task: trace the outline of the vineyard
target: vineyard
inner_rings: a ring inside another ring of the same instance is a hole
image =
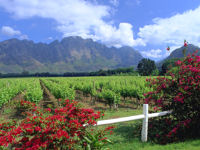
[[[103,112],[109,119],[109,113],[111,112],[110,116],[112,119],[113,114],[120,114],[120,116],[132,114],[141,112],[140,107],[143,103],[143,93],[147,92],[151,90],[146,84],[146,77],[120,77],[114,76],[116,77],[84,77],[62,78],[27,78],[5,79],[0,79],[0,126],[2,126],[4,126],[3,122],[8,121],[16,121],[19,125],[23,119],[21,127],[28,127],[23,122],[27,122],[30,127],[30,118],[33,117],[34,118],[38,115],[40,119],[40,124],[42,123],[42,113],[46,114],[43,116],[50,115],[48,118],[44,118],[44,120],[48,120],[50,116],[54,114],[58,110],[64,112],[61,114],[58,113],[55,117],[60,117],[60,122],[62,119],[64,125],[68,126],[67,122],[63,120],[63,113],[72,112],[68,110],[77,108],[77,114],[81,108],[80,115],[83,121],[83,114],[85,110],[86,115],[83,123],[91,124],[94,118],[98,119],[101,115],[99,113]],[[40,128],[44,127],[45,122],[49,125],[49,124],[53,122],[51,126],[55,126],[54,122],[53,120],[48,123],[48,122],[44,121],[43,125],[35,126],[36,122],[32,125],[31,129],[38,128],[37,132],[34,132],[37,138],[38,134],[36,134]],[[79,102],[80,106],[74,108],[73,106],[77,105],[72,103],[66,106],[66,100],[70,101],[75,100]],[[26,121],[26,115],[23,113],[30,113],[34,116],[29,116]],[[25,135],[31,134],[30,137],[33,137],[33,133],[29,133],[29,129],[27,133],[22,133]],[[56,128],[56,131],[53,129],[50,130],[53,132],[59,132],[60,128]],[[93,110],[98,114],[94,114],[89,108],[98,108]],[[9,141],[4,141],[5,139],[0,139],[0,144]],[[75,130],[82,130],[82,132],[86,132],[85,129],[78,128]],[[124,108],[126,114],[123,114],[121,108]],[[0,135],[2,134],[1,131],[5,130],[1,127],[0,128]],[[55,111],[53,114],[45,111]],[[64,139],[66,144],[68,139]],[[126,110],[130,110],[131,111],[126,113]],[[34,113],[31,113],[32,109],[34,110]],[[91,118],[87,117],[91,114]],[[67,109],[67,112],[62,109]],[[35,112],[38,113],[35,117]],[[57,137],[60,142],[60,137]],[[101,141],[106,143],[106,140]],[[74,133],[70,136],[73,137]],[[78,137],[83,140],[82,137]],[[38,119],[33,119],[36,121]],[[85,122],[88,120],[90,122]],[[58,145],[55,147],[59,147]]]
[[[2,105],[8,103],[16,96],[21,93],[24,93],[24,96],[27,101],[29,101],[37,103],[42,99],[42,92],[39,81],[38,79],[1,79],[0,84],[0,107],[2,107]]]
[[[0,108],[5,104],[10,102],[14,97],[21,93],[24,95],[24,99],[28,101],[33,102],[38,104],[43,98],[43,86],[45,86],[53,95],[56,99],[66,99],[73,100],[78,95],[76,94],[81,92],[83,96],[90,99],[91,103],[95,103],[96,101],[105,103],[109,105],[110,109],[117,109],[119,104],[129,102],[131,99],[137,106],[140,100],[144,98],[143,94],[151,90],[146,84],[145,77],[84,77],[78,78],[79,77],[75,78],[33,78],[11,79],[1,79],[0,86]]]
[[[199,145],[199,140],[198,139],[191,142],[187,142],[183,144],[176,144],[164,147],[156,144],[150,145],[147,143],[140,143],[141,121],[122,123],[109,127],[93,127],[85,128],[83,124],[94,125],[97,119],[107,119],[123,117],[137,115],[142,113],[142,106],[145,102],[145,93],[152,94],[153,86],[149,86],[146,78],[148,77],[134,76],[112,76],[108,77],[70,77],[66,78],[62,77],[42,78],[24,78],[0,79],[0,133],[3,137],[0,136],[0,143],[3,147],[0,146],[0,149],[6,147],[11,148],[8,144],[12,143],[12,136],[19,140],[13,144],[15,148],[19,147],[25,149],[32,145],[32,149],[37,149],[44,145],[50,149],[70,149],[71,146],[77,149],[87,149],[89,150],[95,147],[95,149],[100,149],[105,146],[111,149],[122,149],[127,148],[132,149],[134,144],[134,149],[142,149],[145,147],[151,149],[162,149],[160,148],[173,149],[177,147],[177,146],[181,148],[186,147],[194,149],[200,148],[192,145]],[[164,82],[161,78],[151,77],[148,81],[155,83],[156,80]],[[156,111],[155,107],[150,102],[150,111]],[[149,128],[152,132],[153,137],[159,138],[157,132],[155,137],[154,133],[154,129]],[[182,123],[187,125],[190,120],[187,120]],[[155,127],[160,125],[160,121],[157,125],[154,120]],[[105,137],[107,131],[111,132]],[[110,131],[114,128],[114,134]],[[166,81],[171,78],[166,77]],[[107,138],[111,139],[112,144]],[[28,117],[24,114],[27,113]],[[126,143],[125,145],[121,143]]]

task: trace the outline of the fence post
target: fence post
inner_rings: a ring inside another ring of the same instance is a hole
[[[142,132],[141,135],[142,133],[141,138],[142,142],[147,142],[148,128],[148,104],[143,104],[143,111],[144,117],[142,127]]]

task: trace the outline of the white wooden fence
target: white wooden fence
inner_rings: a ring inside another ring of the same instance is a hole
[[[97,126],[102,125],[104,125],[116,123],[123,122],[136,120],[143,119],[142,129],[141,138],[142,141],[145,142],[147,141],[148,129],[148,118],[150,118],[162,116],[166,115],[171,113],[173,111],[167,111],[156,113],[149,114],[148,111],[148,104],[143,104],[143,114],[141,115],[132,116],[128,117],[119,118],[107,120],[102,120],[97,122]]]

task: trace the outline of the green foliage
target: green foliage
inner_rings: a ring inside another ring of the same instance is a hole
[[[158,76],[159,75],[159,71],[160,70],[156,69],[152,71],[151,75],[154,76]]]
[[[176,61],[181,60],[180,58],[171,58],[173,59],[169,59],[165,61],[162,65],[162,69],[161,73],[163,76],[166,72],[167,74],[167,70],[168,71],[174,67],[176,67],[175,64]]]
[[[120,101],[120,93],[116,93],[111,90],[107,89],[107,90],[102,89],[104,90],[102,92],[103,98],[105,98],[111,109],[112,104],[115,108],[116,110],[118,107],[118,105]]]
[[[25,100],[36,103],[37,103],[41,102],[39,101],[42,100],[43,96],[43,92],[41,88],[40,83],[38,79],[32,79],[34,80],[29,80],[29,82],[26,88],[25,96]]]
[[[105,130],[99,130],[89,129],[91,130],[86,130],[86,135],[83,135],[82,145],[85,145],[86,149],[87,150],[103,150],[106,144],[108,143],[112,143],[108,138],[104,137],[105,135]]]
[[[109,104],[111,108],[117,109],[118,105],[121,103],[121,99],[126,100],[133,98],[140,99],[144,98],[143,94],[151,90],[146,85],[146,80],[145,82],[146,77],[126,76],[111,76],[109,77],[94,77],[60,78],[41,78],[41,84],[45,83],[44,84],[57,99],[68,99],[72,100],[75,99],[75,91],[78,90],[83,92],[84,96],[92,96],[91,100],[94,102],[98,100],[102,100]],[[42,98],[43,100],[43,91],[40,85],[40,79],[34,78],[23,78],[21,79],[2,79],[0,83],[0,105],[7,103],[14,97],[19,93],[22,92],[26,100],[32,102],[39,103]]]
[[[66,82],[55,82],[51,80],[47,80],[43,79],[42,81],[45,85],[58,100],[60,98],[65,99],[69,99],[71,100],[75,98],[75,92],[73,87],[70,88],[69,86],[71,86]]]
[[[122,96],[125,100],[127,97],[132,98],[142,99],[145,97],[142,95],[150,90],[150,88],[146,86],[146,80],[145,82],[146,77],[126,76],[112,76],[110,77],[84,77],[62,78],[49,78],[42,80],[45,84],[50,90],[56,98],[62,98],[61,93],[59,93],[65,91],[64,88],[67,91],[70,91],[70,89],[73,91],[77,90],[82,91],[85,97],[90,96],[88,95],[92,96],[93,103],[96,100],[105,100],[106,103],[110,105],[110,108],[115,108],[117,109],[119,103],[120,105]]]
[[[147,76],[152,74],[153,70],[157,69],[156,68],[155,62],[152,60],[144,58],[144,59],[141,60],[138,64],[137,69],[140,75]]]
[[[178,67],[173,67],[165,74],[168,75],[173,74],[177,74],[179,69]]]
[[[92,72],[91,74],[97,76],[102,76],[117,75],[121,75],[126,74],[133,75],[137,75],[136,72],[135,70],[134,72],[134,67],[130,67],[126,68],[120,68],[109,70],[111,69],[105,70],[100,69],[100,70],[96,72]]]
[[[2,79],[0,83],[0,107],[4,104],[10,102],[17,94],[24,93],[25,98],[28,102],[29,101],[37,103],[43,98],[43,93],[38,79],[27,79],[24,78],[20,79]]]
[[[26,80],[23,80],[23,81],[19,79],[2,79],[0,83],[0,108],[3,104],[7,103],[14,97],[19,93],[24,91],[26,87],[27,83]]]

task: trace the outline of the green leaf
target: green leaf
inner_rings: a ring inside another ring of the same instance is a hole
[[[90,144],[87,144],[86,150],[91,150]]]
[[[91,145],[92,141],[90,139],[84,136],[83,138],[88,142],[86,143],[90,143]]]

